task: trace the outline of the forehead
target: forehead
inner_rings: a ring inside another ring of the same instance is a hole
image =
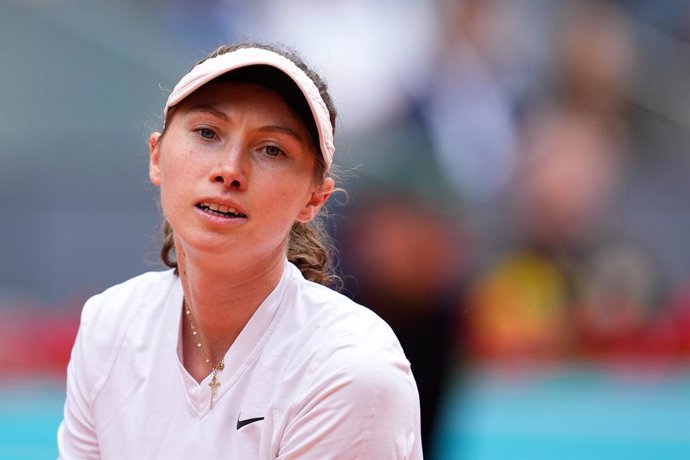
[[[255,107],[266,113],[280,117],[298,118],[280,94],[264,86],[252,83],[217,81],[213,81],[203,86],[179,103],[176,107],[176,111],[192,110],[200,105],[221,108],[230,108],[238,105]]]

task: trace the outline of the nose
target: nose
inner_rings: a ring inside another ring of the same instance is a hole
[[[243,153],[241,148],[233,146],[219,153],[218,161],[214,165],[209,176],[211,182],[220,184],[227,189],[235,189],[242,190],[246,188],[247,179],[246,172],[247,162],[246,157]]]

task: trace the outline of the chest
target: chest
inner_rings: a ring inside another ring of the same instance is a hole
[[[288,365],[285,357],[268,349],[258,360],[233,368],[226,368],[219,375],[219,385],[213,407],[209,409],[211,389],[209,377],[198,383],[185,371],[174,353],[165,352],[139,353],[135,350],[124,350],[99,393],[94,405],[99,443],[103,458],[219,458],[250,458],[265,459],[274,458],[279,450],[283,433],[300,406],[301,379],[305,373]]]

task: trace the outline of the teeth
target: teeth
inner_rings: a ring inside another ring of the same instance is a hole
[[[232,214],[237,215],[241,214],[237,209],[230,207],[222,205],[216,203],[205,202],[200,205],[207,208],[212,211],[227,214]]]
[[[221,212],[225,213],[238,214],[238,211],[235,209],[230,207],[220,206],[219,204],[218,209],[218,211]]]

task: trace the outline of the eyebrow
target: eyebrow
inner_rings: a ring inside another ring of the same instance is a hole
[[[228,116],[223,112],[216,109],[212,106],[203,104],[205,105],[199,105],[189,108],[189,112],[200,112],[207,113],[221,119],[225,121],[229,120]]]
[[[277,125],[267,125],[269,126],[264,126],[258,129],[259,132],[277,132],[289,135],[290,136],[301,142],[304,142],[304,139],[292,129],[288,127]]]

